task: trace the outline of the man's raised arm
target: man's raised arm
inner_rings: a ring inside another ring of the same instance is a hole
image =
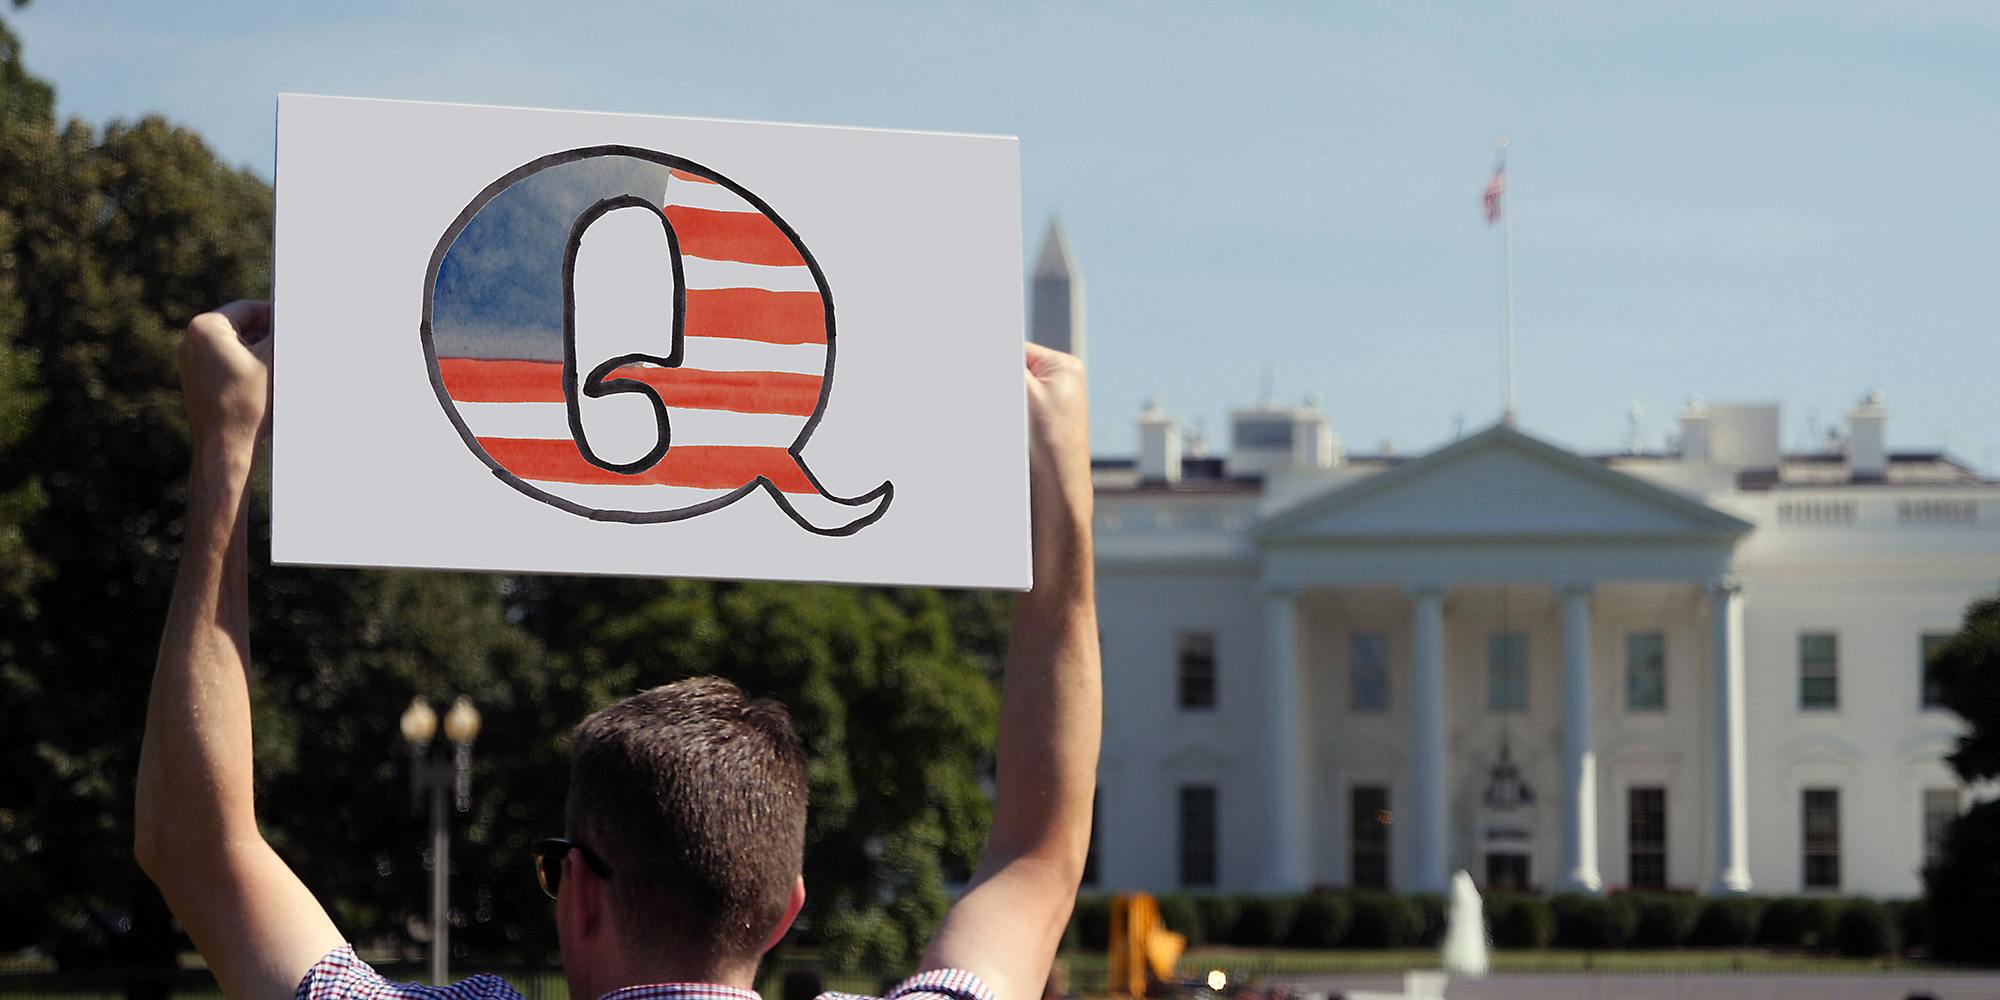
[[[960,968],[981,976],[1001,1000],[1031,1000],[1039,995],[1073,906],[1087,852],[1101,730],[1101,683],[1095,611],[1091,533],[1092,489],[1083,367],[1074,357],[1030,345],[1027,354],[1035,587],[1017,600],[1003,684],[993,828],[971,887],[949,912],[925,955],[923,969]]]
[[[255,820],[248,664],[247,495],[256,446],[268,424],[270,353],[268,304],[239,302],[193,320],[180,346],[180,367],[193,438],[193,456],[181,559],[150,695],[137,786],[134,853],[208,963],[228,997],[284,998],[292,996],[305,973],[324,954],[345,942],[322,907],[262,837]]]

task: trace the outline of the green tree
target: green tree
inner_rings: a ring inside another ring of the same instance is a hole
[[[537,635],[562,675],[584,679],[573,718],[633,691],[704,673],[729,676],[753,694],[775,697],[788,706],[810,756],[811,802],[805,866],[809,897],[802,928],[828,940],[835,954],[894,964],[907,963],[945,910],[947,881],[970,872],[990,820],[990,807],[979,782],[997,724],[997,694],[985,667],[997,660],[1000,640],[991,626],[1003,605],[990,598],[916,590],[894,591],[788,585],[606,580],[523,579],[512,595],[512,616]],[[955,641],[954,620],[975,640]]]
[[[2000,800],[1976,804],[1950,826],[1940,861],[1925,872],[1934,950],[1940,957],[2000,966],[2000,938],[1991,933],[1991,916],[2000,910],[2000,813]],[[1966,726],[1949,761],[1967,784],[2000,778],[2000,596],[1975,602],[1967,611],[1960,631],[1932,656],[1930,667],[1942,688],[1942,703],[1965,719]]]

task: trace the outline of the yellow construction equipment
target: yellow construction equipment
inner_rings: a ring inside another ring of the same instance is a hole
[[[1147,893],[1124,893],[1113,897],[1111,913],[1107,990],[1110,995],[1137,998],[1158,994],[1161,987],[1172,982],[1176,964],[1186,948],[1186,937],[1167,929],[1160,916],[1156,900]]]

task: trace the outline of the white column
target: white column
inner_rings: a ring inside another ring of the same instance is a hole
[[[1718,894],[1740,894],[1750,892],[1752,884],[1747,865],[1747,813],[1745,739],[1745,670],[1742,626],[1743,612],[1741,587],[1733,578],[1723,578],[1709,584],[1715,721],[1716,864],[1718,873],[1712,891]]]
[[[1290,589],[1271,589],[1266,596],[1267,711],[1270,770],[1270,865],[1265,888],[1273,892],[1299,892],[1311,887],[1305,847],[1305,809],[1304,746],[1300,716],[1303,706],[1298,658],[1298,593]]]
[[[1413,800],[1407,813],[1413,818],[1413,884],[1408,888],[1418,892],[1444,892],[1448,884],[1449,838],[1443,664],[1443,606],[1445,587],[1421,586],[1412,589],[1415,604],[1413,654],[1411,790]]]
[[[1563,862],[1563,883],[1568,890],[1597,893],[1602,885],[1598,866],[1595,756],[1591,732],[1591,672],[1590,587],[1583,585],[1560,586],[1562,613],[1562,648]]]

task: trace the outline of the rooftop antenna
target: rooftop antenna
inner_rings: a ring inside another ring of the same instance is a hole
[[[1638,400],[1633,400],[1629,404],[1627,413],[1628,427],[1627,453],[1636,455],[1643,451],[1643,406]]]
[[[1458,440],[1462,438],[1466,419],[1463,410],[1454,412],[1452,419],[1453,425],[1453,432],[1452,436],[1454,441]]]

